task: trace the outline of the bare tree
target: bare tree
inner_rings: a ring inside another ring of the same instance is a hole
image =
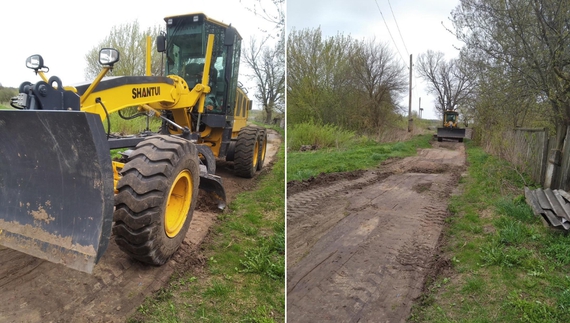
[[[270,2],[258,0],[253,0],[253,7],[245,7],[249,10],[262,19],[273,24],[273,31],[261,30],[265,35],[263,39],[258,43],[257,39],[251,37],[248,48],[244,52],[243,59],[247,65],[254,73],[250,76],[256,83],[256,89],[255,98],[259,100],[265,113],[265,123],[271,123],[274,112],[284,113],[285,108],[284,103],[285,99],[285,38],[284,31],[285,23],[284,0],[271,0],[272,7],[266,5]]]
[[[253,0],[253,4],[250,6],[246,6],[246,8],[257,16],[274,25],[275,29],[276,29],[280,32],[282,31],[285,25],[285,0],[270,0],[273,5],[270,10],[267,6],[268,0]],[[242,3],[245,1],[241,0],[239,1]]]
[[[469,97],[473,90],[476,83],[472,76],[466,73],[462,68],[460,59],[445,60],[444,53],[428,50],[428,52],[418,55],[417,68],[419,76],[428,82],[428,91],[436,95],[437,102],[436,111],[442,115],[445,110],[454,110]]]
[[[101,67],[98,62],[98,54],[100,49],[106,47],[111,47],[120,51],[120,60],[108,75],[144,75],[146,70],[145,64],[146,58],[146,38],[150,35],[153,45],[153,50],[151,50],[152,69],[151,71],[152,75],[161,75],[160,54],[156,50],[154,41],[159,33],[159,27],[150,28],[145,31],[141,30],[139,23],[136,20],[132,22],[113,27],[109,35],[102,41],[88,52],[85,56],[87,63],[85,74],[87,79],[94,79],[101,69]]]
[[[261,102],[265,115],[265,123],[269,124],[272,120],[273,112],[284,113],[285,73],[285,61],[284,38],[272,47],[263,44],[257,45],[255,38],[252,38],[248,47],[244,53],[243,59],[253,71],[253,77],[256,82],[256,90],[255,97]]]

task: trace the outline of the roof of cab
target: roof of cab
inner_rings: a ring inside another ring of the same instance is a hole
[[[212,23],[216,24],[225,28],[229,27],[231,24],[229,25],[220,21],[213,19],[209,17],[205,14],[201,12],[196,12],[192,13],[178,15],[174,15],[165,17],[164,19],[166,22],[171,18],[187,17],[190,16],[199,15],[203,16],[206,20]],[[237,32],[237,28],[236,30],[239,38],[242,39],[241,35]]]

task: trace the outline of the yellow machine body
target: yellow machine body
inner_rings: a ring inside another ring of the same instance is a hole
[[[225,193],[221,178],[215,175],[216,158],[224,158],[234,162],[237,176],[251,177],[262,167],[267,139],[266,129],[246,125],[251,102],[237,81],[239,69],[241,37],[234,28],[199,13],[165,18],[167,35],[157,38],[157,48],[164,53],[166,76],[126,76],[104,77],[119,60],[119,53],[113,49],[102,49],[100,54],[101,72],[91,83],[65,87],[57,77],[47,78],[41,55],[30,56],[26,64],[42,78],[34,84],[26,82],[21,85],[19,96],[13,100],[15,110],[0,110],[0,134],[2,138],[0,160],[0,244],[54,262],[89,273],[107,248],[112,231],[120,248],[135,259],[157,265],[163,264],[178,247],[185,235],[196,203],[198,187],[215,195],[219,201],[219,207],[225,207]],[[109,121],[109,115],[134,106],[141,116],[161,118],[162,126],[158,133],[115,138],[102,126]],[[128,148],[132,151],[125,161],[111,161],[109,149]]]

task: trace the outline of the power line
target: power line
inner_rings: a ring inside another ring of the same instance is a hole
[[[382,18],[383,20],[394,45],[395,46],[398,53],[404,63],[406,67],[410,68],[400,52],[398,47],[392,35],[388,26],[381,10],[378,4],[378,2],[379,1],[375,0],[375,2]]]
[[[388,3],[393,17],[396,24],[396,26],[403,44],[404,48],[405,48],[407,56],[409,56],[409,53],[405,44],[405,42],[402,36],[399,26],[397,22],[397,20],[391,6],[390,0],[388,0]]]

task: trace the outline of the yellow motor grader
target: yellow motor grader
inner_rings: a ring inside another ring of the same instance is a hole
[[[443,123],[442,127],[437,127],[437,139],[440,143],[444,139],[448,139],[457,140],[462,143],[466,132],[464,128],[458,128],[459,119],[458,121],[459,112],[452,110],[446,110],[443,115]]]
[[[40,55],[29,56],[25,64],[42,78],[34,83],[24,81],[12,103],[13,110],[0,110],[0,244],[37,257],[90,273],[107,248],[112,232],[118,246],[131,257],[152,265],[162,265],[177,250],[187,232],[198,197],[198,190],[203,189],[216,197],[220,208],[225,207],[225,193],[221,178],[216,175],[216,159],[232,160],[236,176],[251,177],[263,167],[267,141],[266,128],[245,125],[252,102],[238,85],[241,37],[235,28],[212,19],[201,13],[165,17],[166,32],[157,38],[157,48],[165,60],[165,76],[105,76],[119,61],[119,52],[111,48],[101,49],[99,57],[102,70],[92,83],[64,87],[58,76],[46,77],[47,68]],[[112,133],[109,115],[116,112],[128,120],[137,116],[162,118],[160,130],[154,133],[147,131],[137,136],[120,137]],[[110,149],[126,148],[122,162],[111,160]],[[124,115],[135,107],[136,114]],[[147,52],[147,65],[151,56]]]

